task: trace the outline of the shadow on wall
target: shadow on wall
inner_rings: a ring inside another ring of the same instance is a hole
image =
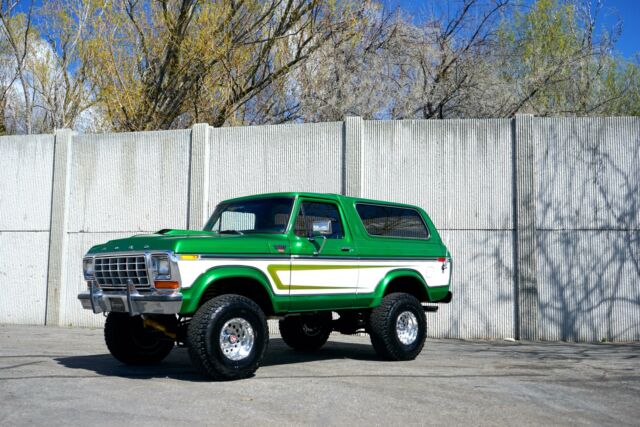
[[[536,222],[537,273],[540,304],[539,318],[540,338],[546,340],[585,341],[621,341],[640,340],[640,135],[630,132],[632,138],[622,141],[616,137],[623,132],[616,133],[618,122],[608,119],[591,121],[574,121],[564,129],[556,122],[545,124],[540,136],[545,148],[537,147],[536,159],[537,189]]]
[[[514,274],[513,242],[514,236],[513,230],[443,230],[440,234],[454,257],[452,284],[453,300],[448,304],[440,304],[438,312],[427,314],[429,336],[439,338],[480,339],[490,339],[515,337]]]

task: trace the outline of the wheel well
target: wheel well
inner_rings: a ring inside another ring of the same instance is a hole
[[[218,296],[226,294],[233,294],[245,296],[258,304],[267,317],[274,314],[273,306],[269,295],[261,283],[254,279],[250,278],[239,277],[237,278],[226,278],[217,280],[210,284],[204,292],[199,302],[200,307],[209,300]]]
[[[384,293],[384,296],[393,293],[400,292],[409,294],[414,296],[421,302],[428,302],[429,298],[425,288],[421,282],[417,279],[409,276],[394,278],[387,286]]]

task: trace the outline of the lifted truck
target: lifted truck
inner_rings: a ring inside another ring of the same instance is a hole
[[[438,307],[427,303],[448,303],[451,299],[450,286],[452,259],[426,212],[414,206],[335,195],[297,192],[265,194],[228,200],[219,204],[202,231],[164,229],[152,235],[139,235],[94,246],[83,259],[83,270],[88,290],[78,295],[83,307],[97,313],[107,313],[105,328],[106,345],[113,356],[125,364],[147,364],[161,362],[177,344],[187,346],[191,361],[201,373],[214,379],[239,379],[252,375],[258,368],[268,345],[267,317],[278,318],[282,340],[292,348],[301,351],[319,350],[334,330],[346,334],[368,332],[375,350],[381,357],[391,360],[412,360],[422,351],[426,335],[426,311],[435,311]]]

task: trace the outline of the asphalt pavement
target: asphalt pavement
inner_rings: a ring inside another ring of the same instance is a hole
[[[109,425],[334,425],[640,425],[640,344],[529,343],[494,341],[429,340],[420,356],[412,362],[384,362],[377,358],[366,336],[332,336],[324,348],[314,354],[301,354],[289,349],[278,337],[272,337],[263,365],[252,378],[233,382],[209,382],[200,377],[191,366],[186,350],[177,347],[163,363],[150,367],[135,368],[124,366],[109,355],[103,341],[102,330],[15,326],[0,326],[0,425],[94,426]]]

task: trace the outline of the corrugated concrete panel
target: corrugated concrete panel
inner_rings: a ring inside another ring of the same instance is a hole
[[[536,224],[538,228],[549,230],[578,229],[640,229],[640,118],[534,118],[537,203],[536,208]]]
[[[363,196],[373,198],[416,204],[425,208],[438,227],[453,229],[510,229],[514,228],[513,209],[513,164],[512,129],[510,120],[447,120],[365,121],[363,133]]]
[[[210,131],[210,157],[209,213],[213,211],[215,205],[224,199],[259,193],[283,191],[306,191],[340,193],[342,189],[343,169],[343,126],[342,122],[311,124],[292,124],[273,126],[261,126],[230,128],[215,128]]]
[[[538,315],[539,311],[537,289],[536,260],[537,256],[535,242],[536,238],[535,221],[535,187],[534,183],[535,167],[535,141],[531,115],[518,115],[514,121],[515,139],[515,177],[516,197],[514,209],[517,227],[515,252],[517,256],[516,262],[517,268],[516,282],[517,290],[517,322],[518,328],[516,338],[526,340],[538,340]]]
[[[194,228],[221,199],[262,192],[281,191],[360,192],[366,197],[414,203],[428,210],[454,257],[453,302],[429,317],[430,337],[479,338],[516,337],[517,329],[516,208],[529,209],[514,189],[530,191],[532,179],[536,199],[534,223],[535,270],[539,301],[538,326],[541,338],[551,340],[640,340],[640,118],[548,119],[519,117],[513,120],[469,120],[374,122],[351,118],[348,122],[214,129],[200,124],[194,150],[192,130],[122,134],[73,136],[68,174],[56,167],[60,180],[68,184],[69,193],[51,200],[54,156],[65,157],[54,146],[53,136],[0,137],[0,260],[0,287],[9,298],[0,298],[0,322],[43,324],[45,317],[47,248],[60,265],[60,325],[101,327],[104,318],[82,310],[75,296],[85,287],[81,271],[81,256],[95,243],[167,227],[184,228],[190,214]],[[533,173],[522,186],[516,186],[519,137],[533,140]],[[51,205],[69,213],[57,228],[64,244],[50,247]],[[270,321],[272,333],[277,332],[277,323]]]
[[[164,228],[186,228],[187,224],[190,141],[190,130],[94,135],[80,135],[73,138],[73,153],[70,183],[70,193],[68,231],[107,232],[122,230],[156,230]]]
[[[105,318],[101,315],[95,315],[89,310],[82,309],[80,303],[77,299],[77,294],[82,291],[86,290],[86,283],[84,280],[82,272],[82,258],[91,247],[95,245],[119,238],[127,237],[139,233],[131,231],[125,231],[116,233],[69,233],[68,235],[65,280],[61,290],[60,307],[60,326],[102,327]]]
[[[588,341],[612,340],[617,341],[640,340],[640,231],[582,231],[539,231],[537,239],[538,255],[538,280],[540,304],[539,320],[540,338],[545,340]]]
[[[209,138],[209,134],[211,127],[205,123],[193,125],[191,135],[190,169],[189,184],[189,201],[188,228],[192,230],[198,230],[202,229],[208,219],[209,214],[207,201],[209,190],[209,162],[210,158],[209,151],[210,147]]]
[[[353,197],[362,197],[362,172],[363,164],[362,160],[363,142],[363,120],[359,117],[346,117],[344,123],[344,145],[345,149],[344,156],[344,167],[345,173],[344,177],[343,194]]]
[[[35,135],[31,136],[7,136],[0,137],[0,230],[25,231],[45,231],[49,229],[50,223],[51,198],[54,146],[54,137],[50,135]]]
[[[47,260],[49,232],[4,232],[0,231],[0,299],[0,323],[17,324],[44,325],[46,312],[47,272]]]
[[[452,283],[453,301],[448,304],[440,304],[438,312],[427,314],[429,336],[440,338],[484,339],[493,338],[506,338],[515,336],[514,279],[514,231],[443,231],[442,236],[454,257]]]

